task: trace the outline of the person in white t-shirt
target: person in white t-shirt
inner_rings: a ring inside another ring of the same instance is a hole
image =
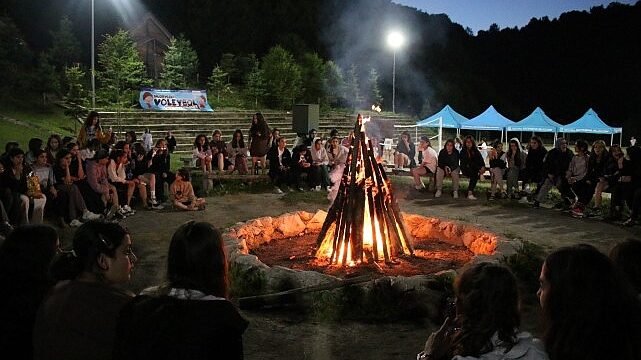
[[[424,188],[424,186],[421,180],[421,176],[433,176],[435,175],[438,162],[438,155],[434,149],[431,146],[430,140],[425,136],[421,136],[418,150],[421,155],[421,163],[415,168],[413,168],[411,172],[414,179],[414,186],[416,190],[420,190]]]

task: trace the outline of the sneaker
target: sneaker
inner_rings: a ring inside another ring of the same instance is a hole
[[[123,208],[125,207],[121,207],[116,211],[115,215],[116,217],[120,217],[119,216],[124,219],[125,218],[129,215],[125,209]]]
[[[301,192],[304,192],[306,190],[302,187],[300,187],[297,189]]]
[[[83,221],[96,220],[101,218],[101,215],[93,213],[93,212],[87,210],[83,213],[82,218]]]
[[[153,197],[150,201],[150,203],[152,206],[155,205],[159,205],[159,202],[154,198]]]
[[[459,197],[458,191],[453,191],[453,197],[454,199],[458,199]]]
[[[316,185],[313,189],[313,191],[317,192],[321,190],[321,186],[319,184],[317,187]]]
[[[437,190],[435,194],[435,198],[440,198],[442,194],[442,191],[441,190]]]
[[[584,217],[584,213],[582,208],[578,206],[577,206],[573,208],[570,213],[574,217],[580,218]]]
[[[69,225],[72,227],[80,227],[82,224],[82,222],[77,219],[73,219],[70,223]]]
[[[274,192],[277,194],[283,194],[284,192],[278,187],[274,187]]]
[[[636,222],[635,221],[634,219],[630,218],[629,218],[621,224],[623,225],[621,226],[627,226],[625,227],[634,226]]]
[[[473,193],[468,193],[467,199],[472,200],[477,200],[477,198],[475,197]]]
[[[14,229],[12,225],[8,222],[4,222],[0,224],[0,236],[4,236],[6,238],[10,232]]]
[[[149,209],[156,210],[160,210],[164,209],[164,206],[156,202],[154,205],[154,203],[150,203],[149,205]]]
[[[415,185],[414,188],[419,191],[424,189],[424,186],[422,185]]]
[[[132,214],[134,213],[134,210],[128,205],[123,205],[122,208],[124,211],[124,212]]]
[[[540,208],[540,204],[539,201],[534,200],[533,205],[532,203],[532,207],[536,209]]]

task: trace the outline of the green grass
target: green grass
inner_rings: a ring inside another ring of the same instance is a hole
[[[327,205],[329,202],[327,198],[327,193],[325,190],[317,191],[306,191],[302,192],[298,191],[286,192],[286,194],[279,199],[288,205],[294,205],[300,203],[306,203]]]
[[[13,104],[9,105],[0,105],[0,145],[4,146],[9,141],[18,141],[22,147],[26,149],[29,138],[36,137],[42,138],[45,142],[50,134],[58,134],[62,136],[75,136],[74,122],[65,115],[63,109],[53,105],[45,107],[40,106],[28,107]],[[10,119],[16,120],[22,123],[14,123]]]

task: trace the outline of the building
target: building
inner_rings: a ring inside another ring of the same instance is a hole
[[[169,46],[172,35],[155,16],[148,12],[136,22],[127,30],[134,41],[146,67],[147,75],[152,79],[157,80],[160,76],[161,68],[165,53]]]

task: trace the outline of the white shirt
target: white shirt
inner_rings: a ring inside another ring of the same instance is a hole
[[[313,146],[311,150],[311,156],[314,163],[323,165],[327,165],[329,164],[329,160],[328,156],[327,151],[324,147],[321,146],[320,150],[316,150],[315,146]]]
[[[278,153],[279,165],[282,166],[283,166],[282,161],[282,156],[285,150],[285,148],[282,149],[282,150],[279,148],[277,148]]]
[[[115,182],[124,183],[126,182],[126,174],[125,169],[123,164],[116,165],[115,160],[111,160],[107,169],[108,175],[111,182]]]
[[[422,153],[422,166],[424,166],[428,168],[431,172],[435,173],[438,162],[438,155],[435,150],[431,147],[426,147],[428,148],[420,150]]]
[[[142,144],[145,149],[147,152],[151,150],[153,146],[153,142],[151,133],[144,133],[141,138]]]

